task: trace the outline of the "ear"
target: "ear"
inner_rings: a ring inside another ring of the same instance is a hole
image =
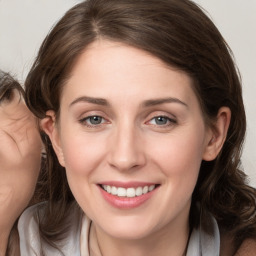
[[[226,139],[227,134],[231,118],[231,112],[229,108],[227,107],[221,107],[218,112],[217,118],[214,124],[209,129],[209,134],[207,143],[204,154],[203,155],[203,160],[207,161],[211,161],[215,159],[218,155],[221,150]]]
[[[65,164],[64,157],[60,141],[60,136],[58,127],[56,121],[56,116],[54,111],[50,110],[46,112],[46,117],[40,121],[40,125],[43,131],[48,135],[50,139],[54,150],[58,158],[60,164],[64,167],[65,167]]]

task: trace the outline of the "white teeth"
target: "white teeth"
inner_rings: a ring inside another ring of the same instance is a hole
[[[117,193],[117,188],[113,186],[111,190],[111,194],[113,195],[117,195],[118,191]]]
[[[144,194],[148,193],[148,186],[144,186],[143,189],[142,193],[143,191],[143,195]]]
[[[153,185],[149,186],[149,189],[148,189],[150,193],[153,189],[154,191],[155,185]]]
[[[127,197],[135,197],[136,193],[135,195],[135,189],[133,188],[128,188],[126,194],[127,192]]]
[[[126,193],[127,195],[126,190],[127,189],[119,187],[117,190],[117,195],[120,197],[126,197]]]
[[[102,185],[103,189],[110,194],[115,195],[116,195],[119,197],[127,197],[132,198],[136,196],[142,196],[140,195],[145,194],[149,192],[150,192],[155,189],[156,185],[152,185],[148,186],[133,188],[126,188],[118,187],[107,185]]]
[[[137,189],[136,187],[136,193],[135,191],[136,196],[141,196],[142,194],[142,187],[138,187]]]

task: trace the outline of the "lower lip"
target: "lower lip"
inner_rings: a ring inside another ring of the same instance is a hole
[[[113,206],[120,209],[130,209],[138,207],[145,203],[148,200],[152,197],[158,188],[158,186],[152,191],[147,193],[140,196],[132,197],[133,198],[125,197],[120,197],[110,194],[103,189],[99,186],[99,188],[102,194],[104,199]]]

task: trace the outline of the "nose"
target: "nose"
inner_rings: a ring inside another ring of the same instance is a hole
[[[110,143],[111,148],[109,152],[108,162],[112,167],[121,171],[126,171],[137,170],[145,165],[146,161],[145,151],[143,149],[143,141],[138,130],[136,133],[136,128],[132,125],[122,125],[116,129]]]

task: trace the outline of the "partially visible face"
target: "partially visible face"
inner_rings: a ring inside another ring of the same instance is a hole
[[[200,165],[210,139],[210,134],[204,122],[198,100],[192,88],[193,83],[190,77],[184,73],[166,66],[163,62],[143,51],[120,43],[105,41],[95,42],[80,56],[73,69],[71,76],[64,88],[61,96],[60,117],[57,127],[55,140],[58,146],[56,150],[61,164],[65,166],[69,185],[77,201],[87,216],[92,219],[98,229],[109,236],[131,239],[143,238],[166,229],[173,229],[187,225],[192,194],[198,177]]]
[[[0,154],[0,229],[3,233],[12,227],[15,221],[19,216],[28,204],[34,192],[35,187],[40,168],[41,150],[42,147],[36,119],[28,109],[25,104],[20,98],[20,93],[14,89],[13,96],[10,101],[3,101],[0,105],[0,142],[1,140]]]

